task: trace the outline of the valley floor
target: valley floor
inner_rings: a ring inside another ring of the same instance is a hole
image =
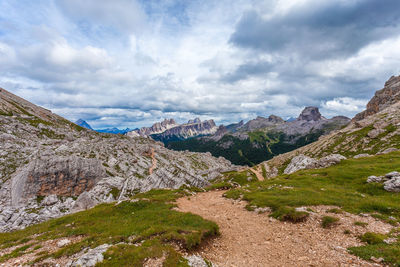
[[[295,224],[279,221],[270,217],[267,212],[260,214],[244,209],[247,203],[243,201],[236,201],[223,197],[224,191],[212,191],[183,198],[177,200],[178,210],[184,212],[190,212],[201,216],[206,219],[216,222],[220,228],[221,235],[199,248],[197,253],[221,267],[226,266],[350,266],[378,266],[376,264],[362,260],[346,251],[346,247],[358,246],[362,245],[356,236],[368,231],[388,233],[392,226],[369,216],[363,217],[347,213],[339,214],[341,224],[329,229],[321,228],[321,216],[328,215],[326,211],[333,207],[325,206],[311,207],[313,211],[306,222]],[[368,223],[367,227],[358,227],[353,224],[357,221]],[[352,235],[344,234],[344,230],[350,230]]]

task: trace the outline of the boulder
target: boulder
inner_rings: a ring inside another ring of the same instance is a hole
[[[56,204],[59,200],[57,196],[58,195],[51,194],[53,195],[46,196],[41,203],[42,205],[49,206]]]
[[[307,169],[311,167],[316,165],[317,161],[317,160],[314,159],[309,157],[302,154],[293,158],[289,164],[284,171],[284,174],[290,174],[302,169]]]
[[[367,180],[367,183],[374,183],[372,182],[378,183],[383,181],[384,177],[382,176],[369,176]]]
[[[334,165],[338,163],[342,160],[346,159],[347,158],[339,154],[332,154],[317,160],[304,155],[300,155],[293,158],[290,163],[284,171],[284,174],[290,174],[302,169],[324,168]]]
[[[398,177],[393,177],[393,178],[385,182],[384,183],[384,189],[387,191],[392,192],[396,192],[396,193],[400,192],[400,176],[396,176]]]
[[[75,202],[74,207],[73,205],[73,210],[84,210],[89,209],[95,206],[98,202],[92,198],[91,194],[87,192],[85,192],[81,194]]]
[[[319,160],[318,160],[317,164],[317,168],[323,168],[328,167],[332,165],[338,164],[341,160],[345,160],[347,158],[339,154],[333,154],[324,157]]]
[[[387,173],[385,176],[386,178],[391,179],[394,177],[399,177],[400,175],[400,173],[396,171],[392,171],[394,172]]]

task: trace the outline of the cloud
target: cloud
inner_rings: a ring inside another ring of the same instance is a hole
[[[353,114],[357,112],[360,112],[365,109],[366,104],[368,103],[368,99],[356,99],[348,97],[344,97],[340,98],[336,98],[321,103],[322,110],[329,114]]]
[[[296,117],[304,106],[314,105],[321,107],[324,116],[343,115],[352,116],[362,108],[361,102],[371,97],[389,77],[400,73],[400,45],[399,20],[396,12],[399,6],[398,1],[388,0],[381,2],[369,0],[301,1],[284,0],[266,1],[245,0],[229,1],[139,0],[93,1],[62,0],[20,1],[3,0],[0,4],[0,49],[0,86],[72,120],[82,118],[88,121],[96,128],[115,126],[126,127],[146,126],[164,118],[174,118],[181,122],[198,116],[203,119],[214,118],[217,123],[229,123],[274,114],[284,117]]]
[[[295,6],[283,14],[279,13],[265,18],[262,10],[252,10],[244,13],[230,39],[231,43],[241,47],[255,49],[269,53],[276,53],[283,50],[289,54],[299,54],[303,57],[314,59],[345,57],[352,55],[368,44],[389,38],[400,33],[398,10],[400,9],[400,2],[396,0],[386,0],[382,1],[370,0],[354,1],[309,1]]]
[[[105,29],[111,28],[118,31],[131,33],[132,32],[140,31],[143,26],[145,26],[146,15],[140,4],[134,0],[115,0],[111,1],[105,0],[87,0],[83,1],[77,0],[61,0],[56,2],[63,12],[64,12],[70,17],[77,21],[80,27],[96,31],[101,31]]]

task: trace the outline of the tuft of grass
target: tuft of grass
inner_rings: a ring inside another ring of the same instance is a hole
[[[340,209],[336,208],[332,208],[332,209],[327,210],[328,213],[341,214],[344,212]]]
[[[353,223],[355,224],[353,225],[358,226],[365,227],[369,224],[368,223],[357,221]]]
[[[325,216],[322,218],[321,225],[324,228],[330,228],[336,225],[337,225],[337,224],[339,220],[339,218],[330,216]]]
[[[273,211],[271,215],[273,217],[279,220],[284,221],[288,221],[293,223],[297,223],[306,221],[309,215],[309,213],[302,211],[297,211],[293,208],[289,207],[280,207],[280,208]]]
[[[114,199],[117,199],[119,196],[121,191],[117,188],[115,187],[113,187],[110,192]]]
[[[378,233],[368,232],[360,236],[360,240],[369,244],[378,244],[383,243],[383,241],[386,237],[386,235],[380,234]]]
[[[351,231],[347,229],[346,230],[345,229],[343,233],[347,235],[350,235],[351,233]]]

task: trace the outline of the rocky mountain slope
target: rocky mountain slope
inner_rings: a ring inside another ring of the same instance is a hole
[[[96,203],[120,200],[141,191],[145,191],[155,188],[178,188],[182,186],[192,186],[203,187],[222,172],[233,168],[230,162],[222,158],[216,158],[207,153],[177,152],[166,149],[163,144],[147,138],[132,138],[125,136],[98,133],[81,127],[43,108],[37,106],[4,90],[0,89],[0,208],[0,231],[7,231],[24,227],[31,224],[74,211],[94,206]]]
[[[220,126],[216,132],[212,136],[199,137],[186,140],[166,143],[167,147],[176,150],[184,150],[204,152],[209,151],[215,156],[222,156],[239,165],[253,165],[271,158],[276,155],[290,151],[315,141],[322,135],[331,132],[332,130],[339,129],[349,123],[350,119],[342,116],[340,116],[329,119],[324,118],[316,107],[306,107],[295,121],[288,122],[277,116],[273,115],[266,118],[262,117],[258,117],[245,123],[241,122],[237,124],[229,125],[228,127]]]
[[[328,135],[322,136],[315,142],[290,152],[277,156],[263,164],[268,171],[277,168],[283,171],[293,158],[299,155],[303,155],[312,158],[318,159],[333,154],[339,154],[348,157],[364,157],[377,154],[384,153],[400,149],[400,76],[395,77],[391,77],[383,89],[379,90],[367,105],[367,109],[356,116],[348,126],[342,129],[334,131]]]

